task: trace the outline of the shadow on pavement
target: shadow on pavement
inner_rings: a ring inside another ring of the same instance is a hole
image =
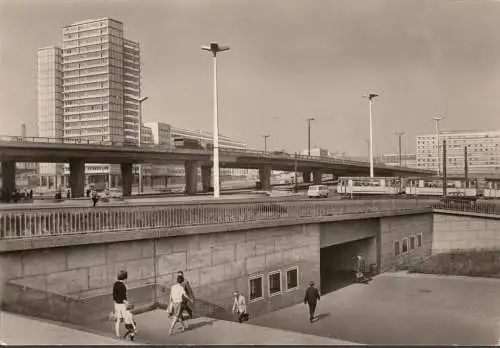
[[[320,314],[316,316],[314,321],[318,321],[328,317],[332,315],[329,313],[323,313],[321,314]]]
[[[199,328],[205,326],[210,325],[211,327],[216,320],[217,319],[210,319],[208,320],[196,323],[190,324],[188,330],[191,330]]]

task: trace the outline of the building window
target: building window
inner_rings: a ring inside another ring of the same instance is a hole
[[[298,288],[298,269],[299,268],[295,267],[287,270],[286,273],[287,291],[293,290]]]
[[[404,254],[408,252],[408,238],[404,238],[402,241],[402,254]]]
[[[263,299],[263,276],[261,275],[250,276],[249,285],[250,289],[249,293],[250,293],[249,301],[255,301],[261,299]]]
[[[415,236],[411,236],[410,239],[410,250],[416,249],[415,248]]]
[[[400,254],[400,241],[398,240],[396,240],[394,244],[394,252],[395,256],[399,256]]]
[[[269,295],[272,296],[281,293],[281,271],[276,271],[268,274]]]
[[[417,248],[422,246],[422,233],[419,233],[417,236]]]

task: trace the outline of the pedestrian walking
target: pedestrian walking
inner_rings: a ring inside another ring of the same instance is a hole
[[[195,299],[194,294],[189,282],[184,278],[184,274],[182,270],[177,272],[177,277],[180,277],[182,281],[181,282],[180,284],[184,289],[188,297],[192,299],[193,303]],[[194,318],[193,317],[193,312],[190,306],[189,305],[189,301],[185,298],[183,298],[182,308],[181,311],[181,316],[183,311],[186,311],[188,314],[190,319]]]
[[[240,291],[235,291],[233,292],[234,300],[233,307],[232,309],[233,313],[236,313],[238,317],[238,322],[241,323],[248,320],[248,315],[245,297],[238,292]]]
[[[193,301],[187,294],[184,288],[180,283],[184,281],[183,277],[177,277],[177,283],[171,287],[169,305],[168,312],[172,319],[169,331],[169,335],[171,335],[174,329],[177,322],[180,322],[182,326],[182,332],[189,327],[182,316],[182,306],[183,300],[185,297],[188,301],[193,302]]]
[[[117,277],[117,281],[114,283],[113,288],[114,313],[115,319],[115,332],[117,337],[120,337],[120,322],[124,320],[126,314],[128,301],[127,300],[127,289],[124,282],[128,279],[128,272],[123,270],[118,273]]]
[[[96,190],[93,190],[92,193],[92,197],[93,207],[96,207],[97,202],[99,198]]]
[[[309,286],[306,291],[304,300],[304,304],[308,305],[309,309],[309,319],[311,323],[312,323],[315,317],[316,316],[314,316],[317,303],[320,299],[320,295],[318,289],[313,286],[315,285],[314,281],[310,281]]]

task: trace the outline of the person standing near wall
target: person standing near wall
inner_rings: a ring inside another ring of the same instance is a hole
[[[309,286],[306,291],[304,300],[304,304],[308,305],[309,309],[309,321],[312,323],[314,319],[314,316],[317,303],[320,299],[320,295],[318,289],[314,287],[314,281],[310,281]]]
[[[113,288],[114,314],[115,312],[115,332],[118,338],[120,336],[120,322],[124,320],[126,314],[128,301],[127,300],[127,289],[124,283],[128,278],[128,272],[123,270],[118,273],[117,277],[117,281],[114,283]]]

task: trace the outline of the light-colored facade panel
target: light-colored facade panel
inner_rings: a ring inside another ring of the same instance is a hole
[[[500,174],[500,131],[452,131],[448,132],[440,132],[439,155],[441,166],[443,162],[443,141],[446,140],[447,158],[447,170],[449,174],[463,174],[465,165],[465,147],[467,147],[468,166],[470,174],[484,175],[493,174]],[[437,134],[432,134],[428,135],[420,135],[416,137],[417,159],[417,165],[419,169],[437,170],[438,163],[437,140]]]
[[[63,120],[62,69],[62,59],[61,48],[54,46],[39,49],[37,53],[37,95],[38,117],[38,137],[63,138]],[[62,164],[50,163],[40,163],[39,168],[39,174],[43,177],[49,177],[61,175],[63,170]]]

